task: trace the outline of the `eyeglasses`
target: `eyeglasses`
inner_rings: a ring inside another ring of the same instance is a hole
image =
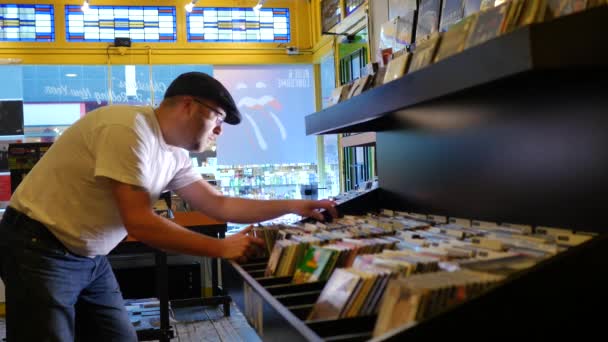
[[[212,113],[215,115],[216,121],[216,125],[220,125],[224,122],[225,118],[225,115],[219,112],[215,109],[203,102],[202,101],[195,98],[193,98],[193,101],[201,105],[206,108]]]

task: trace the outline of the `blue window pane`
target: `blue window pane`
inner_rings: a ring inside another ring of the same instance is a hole
[[[65,5],[66,17],[66,37],[69,42],[111,42],[117,37],[131,38],[132,42],[176,42],[176,22],[175,7],[137,6],[91,6],[87,12],[83,13],[80,6]]]
[[[231,8],[195,7],[187,16],[188,42],[273,42],[286,43],[290,41],[290,24],[289,9],[283,8],[265,8],[255,11],[251,8]]]
[[[55,41],[54,22],[54,9],[53,5],[17,4],[0,4],[0,41],[50,42]]]

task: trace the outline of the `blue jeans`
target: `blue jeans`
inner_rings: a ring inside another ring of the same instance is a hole
[[[127,314],[119,287],[111,268],[105,256],[98,256],[94,258],[83,257],[70,252],[40,223],[12,209],[7,210],[0,224],[0,274],[6,286],[6,329],[8,342],[49,341],[137,341],[137,336]]]

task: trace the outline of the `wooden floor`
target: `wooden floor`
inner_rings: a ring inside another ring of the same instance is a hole
[[[254,342],[261,341],[253,329],[247,322],[245,318],[235,305],[231,304],[231,317],[224,317],[221,306],[215,307],[202,307],[182,308],[175,310],[175,319],[176,337],[170,341],[178,342],[240,342],[238,341]],[[0,317],[0,338],[5,338],[5,321],[3,317]]]
[[[244,316],[233,303],[231,306],[231,317],[223,317],[223,311],[221,306],[213,307],[204,307],[182,308],[175,311],[175,317],[178,323],[176,325],[176,332],[177,338],[171,341],[188,342],[197,342],[201,341],[210,342],[227,342],[250,341],[254,342],[261,341],[257,334],[247,322]]]

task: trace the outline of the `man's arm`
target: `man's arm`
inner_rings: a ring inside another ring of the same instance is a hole
[[[323,220],[323,215],[317,210],[326,208],[333,217],[337,216],[334,202],[329,200],[314,201],[310,200],[256,200],[228,197],[224,196],[205,181],[201,180],[179,189],[175,191],[179,196],[190,204],[195,209],[209,216],[219,220],[240,223],[248,223],[268,220],[285,214],[292,213],[307,217],[312,217],[319,220]]]
[[[158,215],[153,211],[149,193],[143,188],[111,180],[113,194],[122,219],[126,229],[130,235],[139,241],[156,248],[185,254],[233,259],[241,257],[247,254],[252,243],[263,245],[263,241],[246,235],[246,230],[222,240],[211,238],[184,228],[165,218]]]

